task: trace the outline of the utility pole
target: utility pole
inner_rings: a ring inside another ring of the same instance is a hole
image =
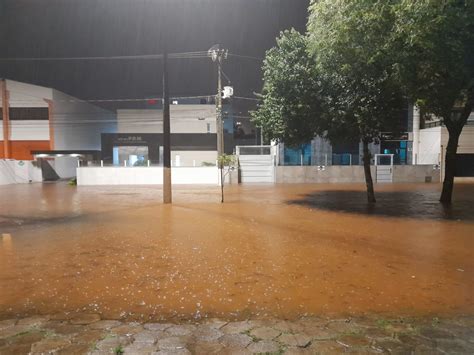
[[[171,157],[170,120],[169,92],[168,79],[167,59],[168,59],[167,53],[164,53],[163,58],[163,203],[168,204],[172,202],[171,175]]]
[[[218,82],[216,102],[217,106],[216,115],[217,113],[216,121],[217,143],[217,148],[218,156],[221,156],[224,152],[223,128],[222,109],[222,93],[221,70],[221,58],[220,54],[217,61],[218,71]]]
[[[218,157],[224,154],[224,132],[223,128],[222,105],[222,97],[223,93],[221,75],[222,77],[222,71],[221,67],[223,59],[227,59],[227,50],[221,49],[220,50],[219,45],[216,45],[210,48],[208,52],[211,57],[213,61],[217,63],[218,75],[217,91],[216,102],[216,122],[217,144],[217,151]]]

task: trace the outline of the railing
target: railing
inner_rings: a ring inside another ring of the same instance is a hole
[[[359,154],[356,154],[345,153],[341,154],[332,154],[331,166],[332,165],[350,165],[348,166],[355,165],[359,165],[360,160],[359,158]]]
[[[443,120],[438,120],[436,121],[429,121],[424,123],[424,127],[422,128],[430,128],[442,126],[446,126],[445,125],[442,121]],[[472,120],[468,120],[465,125],[470,126],[470,125],[474,125],[474,120],[470,119]]]
[[[118,164],[113,162],[109,160],[97,160],[91,161],[79,160],[77,167],[102,167],[106,168],[110,167],[119,168],[136,168],[159,167],[163,167],[163,161],[155,161],[149,160],[141,161],[140,163],[130,164],[130,162],[126,160]],[[171,166],[175,168],[178,167],[217,167],[217,161],[196,161],[196,160],[184,162],[182,160],[179,164],[174,160],[171,161]]]
[[[432,128],[436,127],[443,126],[443,124],[441,120],[437,120],[439,121],[429,121],[424,123],[424,127],[422,128]]]
[[[272,146],[236,146],[236,154],[239,155],[271,155],[272,153]]]

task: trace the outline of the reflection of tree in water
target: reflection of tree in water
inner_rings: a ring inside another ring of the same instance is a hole
[[[474,221],[474,214],[473,191],[469,194],[462,194],[455,200],[451,206],[445,206],[438,201],[439,197],[439,191],[380,191],[375,194],[378,196],[377,203],[373,204],[366,203],[366,193],[362,191],[329,190],[327,191],[318,191],[304,195],[299,199],[287,201],[288,203],[301,205],[325,210],[372,215],[376,215],[392,217],[407,217],[429,219],[465,220]]]

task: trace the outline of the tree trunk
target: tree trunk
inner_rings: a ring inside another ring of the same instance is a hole
[[[446,148],[445,165],[445,175],[442,192],[440,198],[440,202],[444,204],[450,204],[452,201],[452,194],[453,190],[456,165],[458,142],[459,144],[459,138],[463,128],[467,121],[474,107],[474,86],[471,86],[468,91],[467,100],[461,113],[458,120],[453,120],[451,115],[444,116],[444,122],[448,130],[449,136],[448,143]]]
[[[220,171],[221,188],[221,203],[225,202],[224,201],[224,180],[223,169],[221,166]]]
[[[368,144],[369,146],[369,141],[365,139],[363,141],[363,160],[365,177],[367,190],[367,194],[368,202],[370,203],[374,203],[376,202],[373,184],[370,167],[371,153],[370,155]]]
[[[442,191],[441,195],[440,200],[443,204],[450,204],[452,200],[452,194],[453,190],[455,173],[457,154],[458,143],[461,130],[457,129],[449,130],[449,136],[448,143],[446,148],[445,163],[445,174]]]

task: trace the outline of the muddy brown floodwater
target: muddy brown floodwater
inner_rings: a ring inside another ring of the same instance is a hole
[[[305,314],[342,315],[377,313],[389,315],[474,314],[474,184],[457,184],[455,193],[455,208],[443,209],[436,201],[440,188],[438,184],[400,185],[377,185],[378,204],[374,209],[366,206],[363,185],[318,185],[232,186],[227,188],[226,204],[220,204],[218,187],[179,187],[174,190],[174,205],[162,205],[160,187],[72,187],[59,183],[6,186],[0,187],[0,293],[0,318],[21,315],[84,311],[99,313],[104,317],[149,320],[195,318],[210,316],[225,318],[269,317],[292,318]]]

